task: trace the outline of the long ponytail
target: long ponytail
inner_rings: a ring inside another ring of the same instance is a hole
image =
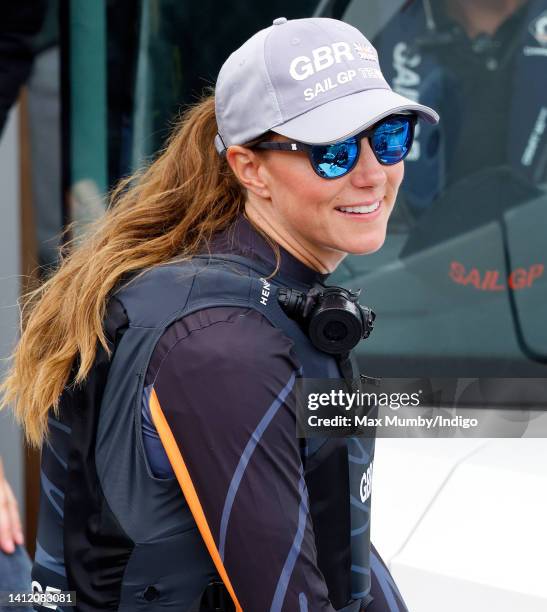
[[[110,356],[102,324],[109,294],[124,275],[155,266],[175,258],[189,258],[207,243],[214,233],[228,227],[244,209],[245,193],[226,161],[214,149],[214,139],[217,129],[213,93],[208,93],[184,113],[159,157],[147,169],[121,181],[112,194],[108,211],[90,226],[83,241],[73,247],[68,256],[61,253],[60,267],[43,285],[23,297],[21,337],[11,357],[10,369],[0,388],[1,398],[0,409],[12,403],[16,418],[24,428],[27,442],[39,448],[47,434],[47,416],[51,408],[58,413],[60,395],[67,383],[75,358],[79,356],[79,366],[73,384],[84,381],[94,362],[99,341]]]

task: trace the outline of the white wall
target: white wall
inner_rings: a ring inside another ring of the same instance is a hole
[[[5,371],[5,359],[9,354],[17,337],[19,321],[17,302],[20,284],[19,276],[20,272],[20,205],[19,182],[20,178],[18,116],[17,109],[13,109],[0,139],[0,377]],[[0,451],[7,476],[17,498],[22,515],[24,515],[23,498],[24,485],[23,476],[23,449],[21,432],[14,422],[10,412],[5,410],[0,413]]]

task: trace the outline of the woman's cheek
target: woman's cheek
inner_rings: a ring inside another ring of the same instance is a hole
[[[389,183],[393,191],[393,200],[395,201],[400,187],[404,177],[404,162],[401,162],[390,169],[393,171],[392,177],[391,175]]]

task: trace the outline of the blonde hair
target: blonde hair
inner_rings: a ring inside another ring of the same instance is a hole
[[[0,388],[0,409],[12,403],[17,421],[23,426],[28,443],[39,448],[48,432],[47,418],[50,408],[58,415],[60,397],[65,386],[84,382],[94,362],[99,341],[110,358],[111,353],[102,327],[109,294],[125,275],[150,268],[172,260],[188,259],[210,241],[213,234],[230,226],[244,210],[246,193],[223,156],[218,155],[213,143],[217,130],[213,92],[209,91],[182,115],[158,158],[147,168],[121,181],[111,194],[110,206],[104,215],[90,225],[84,240],[77,244],[73,240],[62,249],[59,268],[41,286],[23,296],[21,314],[21,336],[11,356],[10,368]],[[73,382],[68,379],[77,356],[78,366]],[[279,263],[279,251],[271,241],[277,260],[276,273]]]

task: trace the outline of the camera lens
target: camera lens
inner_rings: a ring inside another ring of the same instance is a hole
[[[343,340],[347,335],[348,331],[346,326],[343,322],[334,320],[328,322],[323,329],[323,333],[326,338],[330,341],[335,342],[339,342]]]
[[[341,354],[350,350],[359,342],[361,335],[361,329],[360,318],[356,317],[355,314],[347,310],[337,309],[317,309],[309,325],[309,335],[316,347],[330,354]]]

